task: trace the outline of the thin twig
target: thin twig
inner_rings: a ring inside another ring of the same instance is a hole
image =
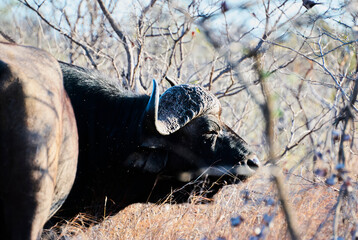
[[[120,28],[120,26],[115,22],[110,13],[105,6],[102,0],[97,0],[98,3],[103,13],[106,17],[110,24],[112,28],[115,32],[122,42],[127,56],[127,75],[126,77],[128,82],[132,89],[133,87],[134,89],[133,71],[133,59],[132,48],[129,44],[133,44],[123,32]]]
[[[73,38],[68,34],[62,31],[63,30],[59,28],[54,25],[50,22],[37,10],[28,3],[27,0],[19,0],[19,2],[23,4],[27,7],[33,11],[49,26],[67,38],[71,41],[78,45],[84,50],[87,57],[90,61],[92,65],[95,69],[97,69],[97,65],[92,57],[90,52],[88,48],[83,44]]]

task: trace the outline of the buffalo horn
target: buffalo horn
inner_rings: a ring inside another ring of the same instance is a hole
[[[165,76],[165,78],[167,81],[171,86],[172,87],[178,85],[176,81],[173,79],[167,76]]]
[[[150,132],[154,131],[158,131],[161,135],[166,135],[170,134],[168,133],[165,128],[164,130],[162,124],[158,122],[158,116],[159,96],[158,85],[155,79],[153,79],[153,88],[152,93],[145,110],[144,127],[145,131],[150,131]]]

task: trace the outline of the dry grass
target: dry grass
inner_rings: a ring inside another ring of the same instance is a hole
[[[70,232],[75,234],[72,239],[216,239],[220,237],[226,239],[248,239],[254,236],[261,236],[267,239],[289,239],[285,220],[280,206],[277,202],[275,187],[271,181],[269,175],[262,170],[254,177],[240,184],[225,186],[214,198],[211,204],[196,204],[192,203],[180,204],[132,204],[114,216],[106,218],[102,223],[94,224],[88,228],[81,227],[79,218],[75,221],[63,227],[63,235],[70,236]],[[296,215],[299,233],[302,239],[328,239],[332,238],[333,223],[335,206],[337,199],[339,186],[328,186],[321,180],[316,178],[315,182],[300,175],[291,175],[287,182],[289,193],[290,203]],[[350,239],[350,232],[354,227],[352,219],[356,219],[357,206],[356,201],[349,201],[349,196],[344,200],[339,228],[339,236]],[[239,216],[243,217],[243,222],[237,226],[232,226],[231,219]],[[268,224],[269,216],[273,216],[273,220]],[[356,188],[354,187],[352,194],[356,194]],[[261,230],[262,234],[258,235]]]

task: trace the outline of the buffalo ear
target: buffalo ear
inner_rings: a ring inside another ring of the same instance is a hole
[[[132,154],[126,159],[125,164],[127,168],[140,170],[144,172],[149,173],[157,174],[161,172],[165,167],[167,163],[168,156],[168,152],[164,150],[160,149],[144,149],[144,148]]]

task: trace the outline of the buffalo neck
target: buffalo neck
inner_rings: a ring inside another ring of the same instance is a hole
[[[108,161],[113,162],[119,159],[125,159],[139,144],[138,134],[141,128],[142,116],[150,96],[132,96],[128,97],[122,96],[110,97],[95,93],[96,94],[86,94],[81,101],[73,104],[76,117],[80,139],[80,158],[82,154],[87,155],[85,159],[91,159],[96,162],[101,158],[101,162]]]
[[[139,137],[141,129],[141,125],[144,112],[150,97],[146,95],[138,95],[121,87],[117,80],[106,78],[96,72],[71,65],[62,63],[61,66],[63,72],[65,88],[70,98],[75,113],[79,135],[79,165],[86,164],[102,165],[108,167],[120,164],[119,160],[124,159],[139,146]]]

